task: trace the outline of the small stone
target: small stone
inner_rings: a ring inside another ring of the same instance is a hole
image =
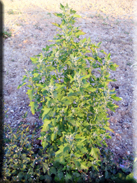
[[[13,113],[14,113],[14,110],[9,111]]]
[[[118,150],[120,150],[120,148],[118,147],[115,148]]]

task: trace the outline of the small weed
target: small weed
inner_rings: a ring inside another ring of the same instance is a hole
[[[116,25],[119,25],[120,21],[118,20],[116,20]]]
[[[17,14],[22,14],[22,12],[15,12],[15,11],[11,9],[6,12],[10,15]]]
[[[11,9],[6,12],[10,15],[13,14],[15,14],[15,12]]]
[[[103,22],[103,25],[109,25],[105,22]]]
[[[133,64],[129,62],[126,64],[130,66]]]
[[[4,31],[2,34],[3,37],[6,38],[7,38],[11,37],[12,33],[10,32]]]
[[[105,20],[103,16],[101,14],[97,14],[94,16],[100,19]]]
[[[47,13],[47,16],[48,14],[51,18],[51,13]]]
[[[130,33],[125,31],[125,32],[123,33],[128,34]]]
[[[26,112],[22,117],[23,119],[27,119],[26,118],[28,114],[28,112]]]
[[[22,26],[22,24],[18,23],[15,24],[18,26]]]

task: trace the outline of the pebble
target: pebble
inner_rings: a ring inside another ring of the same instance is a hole
[[[115,148],[118,150],[120,150],[120,148],[118,147]]]

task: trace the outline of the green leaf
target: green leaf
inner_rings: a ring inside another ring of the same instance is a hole
[[[54,141],[56,137],[56,134],[53,132],[51,135],[51,141]]]
[[[24,173],[23,172],[19,172],[19,174],[17,175],[19,179],[20,182],[21,180],[24,176]]]
[[[45,51],[49,51],[49,47],[50,48],[47,44],[45,49],[44,47],[42,50]]]
[[[105,129],[114,133],[114,130],[107,126],[104,126],[104,130]]]
[[[35,113],[35,104],[32,100],[29,105],[31,107],[31,111],[34,116]]]
[[[96,159],[98,160],[100,152],[101,151],[97,148],[94,148],[92,147],[90,154]]]
[[[84,43],[88,40],[85,38],[82,40],[80,41],[83,43]]]
[[[50,174],[52,174],[56,175],[56,171],[55,167],[51,167],[50,170]]]
[[[75,33],[76,38],[77,37],[81,35],[85,35],[86,33],[80,30],[79,31]]]
[[[110,67],[111,70],[116,71],[116,69],[118,66],[118,65],[114,63],[115,64],[111,64]]]
[[[75,14],[77,12],[74,10],[70,9],[70,14]]]
[[[61,180],[63,177],[64,176],[62,171],[59,170],[58,175],[59,179]]]
[[[87,91],[94,92],[98,89],[96,88],[90,87],[86,88],[89,90]]]
[[[27,78],[26,74],[25,76],[24,74],[22,81],[26,80]]]
[[[44,107],[43,111],[44,111],[42,115],[42,120],[44,120],[45,119],[47,114],[48,114],[51,109],[46,107]]]
[[[107,56],[107,60],[108,60],[112,59],[110,58],[111,56],[110,52]]]
[[[67,173],[65,177],[65,181],[66,179],[67,181],[72,179],[72,176],[71,175]]]
[[[42,127],[42,131],[47,131],[48,129],[47,130],[48,125],[52,122],[50,121],[52,120],[44,119],[44,122],[42,123],[44,123]]]
[[[48,66],[47,68],[46,66],[46,69],[51,71],[56,69],[52,66]]]
[[[34,73],[34,75],[33,73],[34,77],[38,77],[39,75],[39,73]]]
[[[86,79],[91,77],[91,74],[90,74],[88,75],[87,75],[81,78],[83,79],[81,80]]]
[[[105,171],[105,179],[108,179],[109,177],[108,171]]]
[[[30,100],[34,99],[33,98],[33,89],[27,89],[29,90],[25,93],[28,94]]]
[[[33,64],[36,64],[38,60],[38,58],[30,57],[31,60]]]
[[[116,101],[118,101],[123,100],[115,95],[117,94],[113,94],[112,96],[111,94],[111,98],[115,100]]]
[[[46,147],[47,147],[48,143],[47,144],[46,140],[45,140],[41,142],[43,149]]]
[[[60,9],[65,10],[65,8],[60,2]]]
[[[81,163],[81,167],[84,171],[85,169],[88,170],[88,166],[87,168],[86,163]]]
[[[63,18],[63,15],[60,13],[54,13],[54,15],[58,17]]]
[[[54,25],[60,28],[63,27],[61,25],[56,23],[51,23]]]
[[[24,82],[18,86],[17,89],[19,89],[27,83],[25,82]]]
[[[108,102],[107,105],[107,109],[108,107],[111,111],[115,112],[115,109],[119,107],[111,102]]]
[[[79,169],[81,168],[81,165],[79,161],[75,159],[74,158],[74,162],[78,170]]]
[[[68,145],[64,147],[63,152],[65,153],[69,153],[70,151],[70,146]]]
[[[69,98],[63,97],[61,101],[63,104],[68,105],[72,103],[71,99],[70,101]]]
[[[81,18],[81,16],[76,14],[74,14],[73,17],[80,18]]]

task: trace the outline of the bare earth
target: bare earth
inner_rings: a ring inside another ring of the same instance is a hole
[[[133,1],[129,0],[122,1],[116,0],[109,1],[105,0],[100,0],[96,2],[96,0],[76,1],[71,0],[67,1],[60,0],[48,0],[45,2],[44,0],[38,1],[24,0],[20,1],[16,0],[3,0],[4,4],[4,31],[12,31],[12,37],[4,40],[4,73],[3,71],[4,83],[3,89],[4,95],[4,105],[6,113],[5,118],[5,123],[9,123],[12,127],[16,127],[23,119],[22,118],[25,112],[28,112],[27,118],[23,122],[28,123],[34,128],[36,124],[41,123],[37,115],[32,116],[29,106],[29,100],[26,94],[27,88],[25,87],[17,90],[17,86],[21,83],[22,77],[25,73],[24,69],[31,69],[32,65],[29,58],[41,52],[43,48],[52,43],[47,40],[52,40],[56,33],[56,27],[51,24],[53,22],[61,22],[58,18],[53,15],[53,12],[58,12],[60,2],[64,5],[68,2],[69,6],[73,8],[83,17],[77,20],[76,26],[80,26],[82,30],[87,34],[81,37],[91,38],[93,44],[102,41],[101,48],[108,53],[111,53],[111,58],[113,62],[119,65],[116,72],[111,72],[112,78],[116,78],[117,82],[109,84],[111,89],[115,88],[117,92],[117,96],[122,97],[123,101],[116,102],[119,106],[115,113],[109,111],[110,123],[110,127],[116,132],[112,134],[112,141],[108,141],[108,145],[115,154],[115,159],[117,160],[133,154],[132,125],[132,111],[133,107],[132,105],[133,99],[134,77],[132,68],[133,60],[133,28],[134,24],[133,19]]]

